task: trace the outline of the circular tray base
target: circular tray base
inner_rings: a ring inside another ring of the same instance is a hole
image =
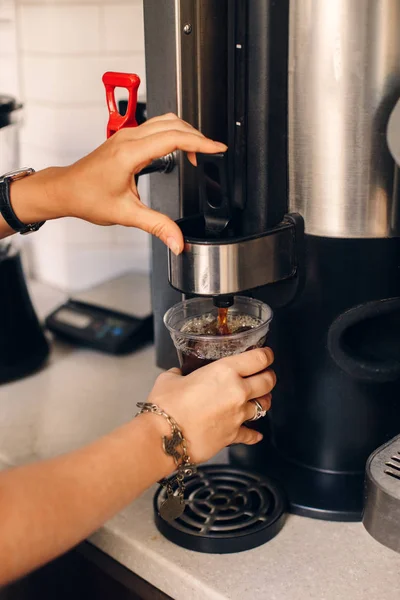
[[[154,498],[155,521],[158,529],[167,539],[185,548],[201,552],[221,554],[239,552],[260,546],[276,536],[283,526],[285,519],[286,502],[284,494],[277,483],[261,475],[226,465],[213,465],[199,468],[196,474],[185,482],[185,509],[181,517],[169,524],[159,514],[159,508],[166,498],[166,492],[163,487],[158,490]]]

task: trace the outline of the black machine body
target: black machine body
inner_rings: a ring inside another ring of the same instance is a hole
[[[153,242],[153,298],[157,363],[164,368],[175,364],[174,349],[162,324],[162,314],[185,294],[224,297],[247,294],[270,304],[275,314],[267,341],[275,351],[278,380],[269,417],[256,423],[265,433],[263,443],[253,447],[239,446],[229,449],[232,465],[256,471],[281,481],[293,512],[321,519],[352,520],[361,519],[365,465],[370,453],[400,432],[400,343],[400,204],[397,167],[386,142],[386,127],[400,94],[400,40],[390,24],[400,20],[400,5],[392,1],[386,13],[380,3],[348,2],[334,20],[331,12],[340,10],[329,0],[297,2],[266,0],[180,3],[180,13],[158,11],[155,17],[156,0],[145,0],[149,95],[147,102],[151,115],[172,110],[210,137],[227,143],[229,150],[224,157],[200,157],[200,182],[195,170],[182,159],[176,172],[166,177],[151,175],[152,207],[165,211],[180,224],[185,237],[185,251],[180,257],[166,256],[158,241]],[[156,33],[163,46],[178,48],[169,58],[179,90],[159,71],[152,41]],[[337,39],[344,42],[339,75],[326,65],[336,65]],[[386,56],[378,71],[370,56]],[[187,21],[193,24],[190,35],[182,29]]]

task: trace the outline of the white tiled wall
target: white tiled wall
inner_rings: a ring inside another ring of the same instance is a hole
[[[21,134],[21,164],[39,169],[47,166],[69,164],[92,150],[104,141],[107,118],[104,89],[101,79],[103,73],[108,70],[132,72],[139,74],[142,80],[139,98],[145,100],[145,79],[143,13],[142,0],[15,0],[17,39],[15,44],[15,17],[14,21],[13,48],[18,47],[18,68],[13,69],[14,74],[19,73],[19,87],[10,85],[10,91],[21,95],[25,108],[24,124]],[[147,235],[135,230],[120,227],[102,228],[73,219],[47,223],[37,234],[30,237],[32,263],[37,278],[73,292],[88,287],[112,276],[131,269],[149,270],[149,241]],[[141,184],[142,199],[147,200],[147,183],[144,178]],[[2,58],[2,46],[0,42],[0,65]],[[12,9],[14,0],[7,0]],[[0,9],[0,35],[2,25]],[[0,87],[5,88],[0,77]]]
[[[20,92],[18,74],[17,42],[16,29],[16,14],[14,0],[0,0],[0,94],[7,94],[18,97]]]

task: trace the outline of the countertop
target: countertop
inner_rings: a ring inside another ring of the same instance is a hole
[[[90,542],[176,600],[357,600],[398,600],[400,596],[400,555],[382,546],[370,537],[360,523],[335,523],[290,516],[280,534],[266,545],[247,552],[231,555],[206,555],[185,550],[169,542],[158,533],[153,522],[152,507],[153,488],[107,523],[90,538]],[[53,342],[51,358],[44,369],[32,376],[0,388],[0,465],[4,467],[24,463],[70,450],[90,441],[131,418],[135,413],[135,403],[145,399],[159,371],[154,365],[154,352],[152,346],[126,357],[114,357]],[[83,299],[101,302],[122,310],[147,311],[149,304],[147,277],[128,275],[91,293],[81,295]],[[65,300],[64,294],[37,283],[31,283],[31,293],[38,313],[42,318],[54,307]]]

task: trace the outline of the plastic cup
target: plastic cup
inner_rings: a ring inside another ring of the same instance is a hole
[[[164,317],[164,322],[169,331],[177,352],[183,375],[187,375],[197,369],[221,358],[241,353],[251,349],[263,346],[273,317],[272,309],[261,301],[246,297],[236,296],[233,306],[228,309],[228,316],[235,314],[248,315],[256,318],[260,324],[250,329],[227,335],[199,335],[182,331],[183,325],[190,319],[199,318],[210,315],[216,319],[218,315],[218,309],[214,306],[212,298],[202,298],[198,297],[178,303],[168,310]]]

